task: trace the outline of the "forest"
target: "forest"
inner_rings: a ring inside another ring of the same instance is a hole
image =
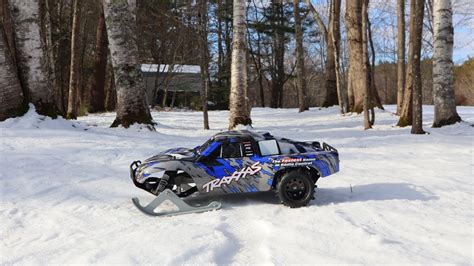
[[[451,1],[416,0],[380,1],[256,1],[181,1],[146,0],[132,1],[54,0],[2,0],[0,15],[2,26],[1,49],[2,59],[0,120],[20,115],[28,110],[28,103],[33,103],[39,113],[51,117],[62,116],[71,120],[83,115],[116,110],[117,116],[112,126],[129,126],[135,123],[153,124],[149,108],[163,111],[174,108],[188,108],[203,111],[203,127],[208,129],[208,110],[230,110],[229,127],[251,124],[251,107],[289,108],[297,107],[301,113],[311,107],[327,107],[338,105],[341,113],[364,113],[364,127],[368,130],[375,122],[374,108],[384,109],[383,104],[397,104],[398,126],[413,126],[413,133],[423,133],[421,126],[422,104],[434,104],[436,112],[433,126],[437,127],[461,121],[455,105],[473,105],[473,59],[466,55],[456,66],[453,61],[453,27],[469,27],[473,17],[469,1],[455,1],[455,8],[465,10],[454,16]],[[191,75],[179,70],[184,67],[197,69],[191,84],[198,89],[187,91],[189,83],[178,82]],[[143,64],[155,67],[143,74]]]

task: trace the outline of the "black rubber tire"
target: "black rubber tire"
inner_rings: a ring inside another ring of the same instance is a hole
[[[310,201],[314,199],[315,183],[307,171],[294,170],[287,173],[282,176],[277,185],[277,194],[282,204],[283,204],[292,208],[296,208],[300,207],[307,206]]]

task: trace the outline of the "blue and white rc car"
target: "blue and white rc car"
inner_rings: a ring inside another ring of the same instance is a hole
[[[213,202],[207,206],[191,206],[180,200],[194,194],[209,195],[266,191],[275,190],[281,202],[290,208],[305,206],[314,198],[315,185],[319,178],[328,176],[339,171],[339,160],[338,151],[326,143],[293,141],[285,138],[277,138],[268,133],[263,133],[243,130],[222,132],[215,135],[202,145],[192,149],[184,148],[170,149],[148,159],[143,162],[135,161],[130,166],[131,179],[136,186],[159,197],[145,207],[140,205],[138,199],[134,198],[133,201],[140,210],[150,215],[170,215],[205,211],[220,208],[220,203]],[[157,213],[153,210],[165,200],[175,203],[179,210],[173,212]]]

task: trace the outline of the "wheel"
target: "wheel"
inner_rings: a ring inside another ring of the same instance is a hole
[[[292,208],[307,206],[310,201],[314,198],[314,188],[315,186],[314,181],[308,173],[303,171],[291,171],[283,175],[283,176],[277,185],[277,193],[280,200],[283,204]]]

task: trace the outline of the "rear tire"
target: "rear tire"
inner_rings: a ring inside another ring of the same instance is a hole
[[[281,203],[292,208],[296,208],[300,207],[307,206],[310,201],[314,198],[314,190],[315,186],[314,181],[308,173],[304,171],[290,171],[282,176],[281,180],[277,183],[277,193]]]

